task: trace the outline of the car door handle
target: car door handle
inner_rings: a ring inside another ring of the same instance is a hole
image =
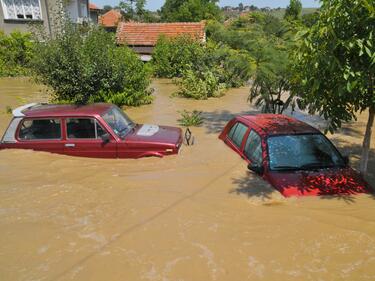
[[[65,144],[65,147],[75,147],[75,144]]]

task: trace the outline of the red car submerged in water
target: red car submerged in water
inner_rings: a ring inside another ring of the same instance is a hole
[[[372,192],[372,188],[365,181],[360,174],[348,166],[348,158],[342,156],[332,143],[318,130],[305,123],[293,118],[284,115],[268,114],[260,114],[256,115],[247,115],[239,116],[231,120],[226,126],[219,137],[223,141],[249,163],[248,168],[262,177],[286,197],[308,195],[348,195]]]
[[[0,143],[0,149],[11,148],[29,149],[85,157],[110,158],[137,158],[154,156],[159,157],[178,153],[183,141],[181,128],[152,125],[142,125],[134,123],[123,111],[113,104],[95,104],[82,106],[72,105],[59,105],[37,104],[33,103],[23,106],[13,110],[13,118]]]

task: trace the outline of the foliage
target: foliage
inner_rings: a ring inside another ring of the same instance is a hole
[[[268,13],[255,12],[246,16],[240,17],[231,23],[230,27],[225,27],[217,23],[210,23],[207,30],[210,37],[214,40],[228,45],[232,48],[237,50],[248,57],[251,65],[251,71],[248,72],[253,81],[249,97],[249,101],[262,108],[262,112],[281,113],[294,101],[294,98],[286,93],[289,89],[289,68],[290,64],[287,51],[291,43],[291,28],[289,24],[279,19]]]
[[[83,29],[67,22],[63,30],[54,37],[36,44],[36,55],[32,62],[32,66],[36,80],[52,88],[54,92],[54,98],[58,101],[82,104],[101,101],[114,103],[118,105],[137,105],[150,103],[152,99],[151,93],[148,89],[150,82],[150,73],[134,53],[126,47],[117,47],[113,35],[95,27]]]
[[[319,12],[313,12],[315,13],[311,13],[302,15],[302,23],[307,27],[312,27],[318,21],[319,17]]]
[[[299,33],[298,45],[294,55],[295,64],[294,68],[296,83],[295,91],[301,95],[303,104],[308,105],[311,111],[319,111],[325,118],[330,120],[330,131],[334,130],[341,126],[341,121],[349,121],[355,118],[356,111],[365,109],[375,105],[375,97],[371,90],[373,86],[375,69],[374,38],[374,32],[372,28],[375,17],[374,7],[368,6],[366,1],[358,0],[353,1],[347,0],[335,1],[323,1],[320,17],[317,23],[312,28]]]
[[[253,59],[245,52],[233,50],[227,46],[209,41],[205,46],[190,37],[178,37],[173,39],[169,39],[165,37],[161,37],[158,42],[154,50],[153,58],[152,62],[155,76],[168,78],[179,77],[187,70],[191,70],[197,72],[205,72],[210,71],[217,77],[220,83],[225,83],[227,87],[238,87],[243,85],[250,77],[254,67]]]
[[[300,0],[290,0],[290,4],[286,7],[284,18],[287,20],[297,20],[300,18],[302,10],[302,4]]]
[[[5,112],[8,114],[11,114],[12,113],[12,109],[8,104],[5,108]]]
[[[374,32],[375,11],[371,1],[363,0],[323,0],[318,22],[310,28],[299,32],[298,45],[293,55],[294,67],[294,93],[301,95],[301,105],[308,108],[312,113],[319,112],[325,119],[329,120],[329,130],[333,131],[340,127],[343,121],[348,121],[355,119],[355,115],[358,110],[364,110],[370,107],[370,113],[375,113],[375,96],[373,90],[375,69]],[[372,125],[369,121],[364,142],[368,151]],[[368,157],[368,153],[362,156]],[[361,168],[362,172],[366,170]],[[369,120],[371,122],[371,114]]]
[[[190,69],[183,71],[182,78],[175,82],[181,87],[177,93],[180,96],[200,100],[208,99],[210,97],[218,97],[222,95],[225,89],[225,84],[220,83],[219,80],[212,71],[208,70],[202,72],[198,71],[194,71]]]
[[[198,22],[202,20],[211,19],[218,19],[221,17],[221,13],[220,9],[217,4],[219,0],[166,0],[165,3],[161,9],[161,20],[164,22]]]
[[[199,126],[203,123],[203,119],[201,115],[203,113],[201,112],[196,110],[192,111],[182,110],[184,111],[179,111],[179,112],[181,116],[178,120],[178,121],[181,126],[188,127],[195,126]]]
[[[154,75],[158,77],[163,77],[167,78],[180,77],[185,70],[190,68],[193,65],[199,65],[201,62],[204,55],[204,48],[200,43],[189,36],[180,36],[175,38],[169,39],[163,36],[161,36],[158,41],[156,46],[154,49],[152,63],[154,70]]]
[[[285,109],[291,105],[293,106],[294,97],[287,92],[290,88],[289,75],[289,64],[285,50],[279,50],[272,48],[268,50],[269,52],[269,61],[264,61],[258,66],[250,92],[249,99],[250,102],[254,102],[255,106],[260,107],[264,113],[282,114]]]
[[[246,82],[248,82],[255,69],[255,63],[254,59],[250,56],[248,52],[241,50],[235,50],[225,45],[209,42],[206,49],[205,54],[203,68],[212,70],[218,78],[220,83],[225,84],[228,88],[244,86]],[[195,69],[200,70],[202,69],[202,63],[199,67],[195,66]]]
[[[33,44],[31,38],[31,34],[27,33],[21,33],[17,31],[12,32],[8,35],[5,35],[4,32],[0,31],[0,76],[11,76],[28,75],[28,65],[33,55]]]
[[[142,22],[153,22],[157,21],[157,19],[153,13],[148,10],[144,9],[147,2],[146,0],[121,0],[119,4],[119,8],[123,13],[125,19],[130,20]]]

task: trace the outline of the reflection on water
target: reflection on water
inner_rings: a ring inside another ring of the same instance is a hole
[[[298,198],[286,199],[264,182],[247,171],[245,162],[217,139],[218,132],[233,114],[255,112],[246,103],[247,88],[232,90],[224,98],[196,101],[169,97],[176,87],[165,80],[154,81],[156,96],[154,104],[126,110],[132,119],[140,123],[175,125],[178,118],[177,110],[201,110],[205,118],[204,126],[192,130],[196,140],[195,146],[185,147],[180,155],[160,159],[122,160],[109,160],[78,158],[30,151],[12,150],[0,151],[0,275],[3,280],[375,280],[375,202],[371,196],[365,195],[348,198]],[[12,107],[34,99],[43,100],[43,95],[38,94],[38,88],[25,81],[2,79],[0,83],[0,131],[4,131],[10,118],[2,109],[8,104]],[[347,126],[342,133],[332,137],[341,149],[352,153],[352,161],[356,166],[366,116],[362,115],[357,123]],[[374,186],[374,154],[370,160],[370,180]]]

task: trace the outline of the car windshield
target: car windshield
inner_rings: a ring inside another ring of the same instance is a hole
[[[301,135],[292,135],[274,136],[268,138],[268,147],[269,153],[270,169],[275,171],[290,170],[310,170],[323,168],[340,167],[344,167],[345,165],[343,158],[323,134],[303,134]]]
[[[135,127],[135,123],[121,110],[119,108],[114,106],[105,113],[102,117],[105,121],[113,130],[120,138],[122,138],[131,130]]]

